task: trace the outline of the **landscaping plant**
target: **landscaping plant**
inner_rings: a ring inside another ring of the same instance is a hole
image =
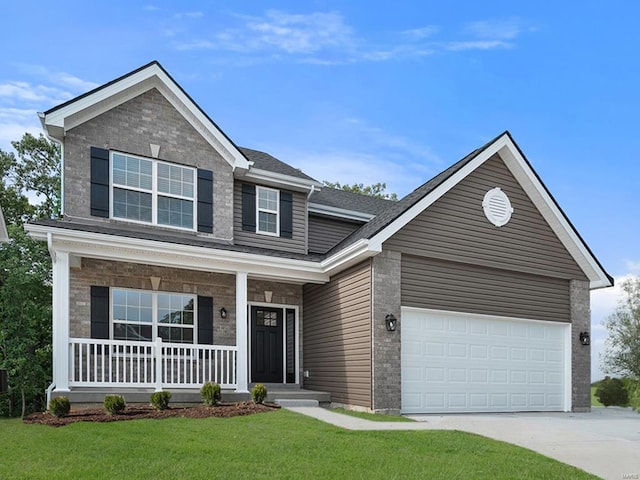
[[[251,396],[254,403],[258,403],[259,404],[263,403],[267,396],[267,391],[266,387],[262,384],[256,384],[251,390]]]
[[[119,395],[106,395],[104,401],[104,407],[109,414],[113,415],[121,413],[125,410],[126,406],[125,400],[123,396]]]
[[[158,391],[160,392],[155,392],[151,395],[150,402],[152,406],[158,410],[165,410],[168,408],[170,400],[172,395],[171,392],[165,391]]]
[[[67,397],[62,396],[58,397],[52,399],[49,403],[49,411],[53,416],[58,417],[62,417],[69,414],[70,410],[70,402]]]
[[[211,382],[206,382],[202,387],[200,391],[201,396],[203,401],[205,405],[210,406],[214,406],[221,402],[221,388],[219,384]]]

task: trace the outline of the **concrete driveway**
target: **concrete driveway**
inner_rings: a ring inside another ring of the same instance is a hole
[[[624,480],[640,480],[640,415],[629,408],[609,407],[596,407],[589,413],[528,413],[506,414],[426,415],[412,415],[408,417],[429,424],[429,428],[466,431],[518,445],[538,452],[607,479]]]
[[[607,479],[616,480],[640,480],[640,415],[629,408],[609,407],[597,407],[588,413],[555,413],[477,414],[443,415],[409,415],[415,422],[376,422],[341,414],[315,406],[302,406],[301,402],[281,402],[283,406],[297,412],[346,429],[355,430],[424,430],[433,429],[466,431],[521,446]]]

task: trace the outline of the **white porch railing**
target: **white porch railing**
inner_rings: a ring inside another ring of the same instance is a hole
[[[119,386],[124,387],[152,387],[159,391],[167,387],[176,388],[198,388],[208,381],[220,384],[222,388],[237,388],[236,370],[237,346],[205,345],[194,345],[166,343],[159,339],[155,342],[123,341],[75,338],[70,338],[69,387]]]

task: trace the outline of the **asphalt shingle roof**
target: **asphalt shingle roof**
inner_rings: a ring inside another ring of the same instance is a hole
[[[239,147],[239,149],[245,156],[248,160],[254,162],[254,167],[258,169],[313,181],[317,181],[300,170],[278,159],[267,153],[243,147]]]
[[[377,215],[388,209],[395,201],[365,195],[328,187],[323,187],[322,189],[313,193],[309,199],[310,203],[315,203],[332,207],[359,212],[367,213],[373,215]]]

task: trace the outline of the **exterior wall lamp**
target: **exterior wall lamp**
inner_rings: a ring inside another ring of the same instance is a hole
[[[387,331],[388,331],[392,332],[396,330],[398,321],[396,317],[392,314],[387,314],[385,317],[385,323]]]
[[[227,311],[223,306],[220,310],[220,315],[222,319],[226,319],[227,317]]]
[[[589,346],[590,344],[590,336],[589,332],[585,332],[580,332],[579,336],[579,340],[582,346]]]

